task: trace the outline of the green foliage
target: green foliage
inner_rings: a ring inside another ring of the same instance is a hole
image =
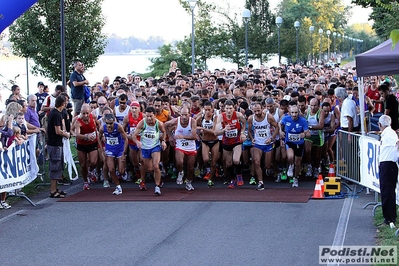
[[[267,55],[273,52],[275,42],[275,38],[273,38],[273,34],[275,27],[274,20],[275,22],[275,16],[271,13],[268,1],[251,0],[247,0],[245,5],[247,9],[249,9],[251,13],[251,17],[248,26],[248,41],[251,45],[249,47],[250,54],[252,54],[251,59],[260,59],[261,63],[265,58],[267,61]]]
[[[175,47],[170,44],[166,44],[168,45],[164,45],[158,49],[160,56],[155,58],[151,58],[150,60],[152,64],[150,67],[150,72],[144,75],[146,77],[150,76],[154,77],[159,76],[163,76],[169,72],[170,64],[172,61],[176,61],[179,69],[181,69],[183,74],[191,71],[191,63],[186,59],[189,58],[185,56],[180,52],[178,47]],[[191,49],[190,52],[191,55]]]
[[[313,53],[320,52],[320,42],[322,42],[322,52],[326,51],[333,46],[332,32],[343,33],[343,29],[347,24],[348,11],[340,0],[283,0],[278,7],[278,13],[283,19],[283,23],[281,27],[281,54],[291,60],[295,57],[296,52],[295,50],[296,44],[294,23],[297,19],[301,24],[298,34],[299,34],[299,56],[302,61],[306,61],[311,50],[310,43],[310,39],[309,26],[315,26],[315,31],[312,36],[313,46]],[[318,32],[320,28],[324,30],[323,39],[319,37]],[[327,29],[331,31],[329,43],[326,34]]]
[[[392,31],[391,32],[390,37],[392,40],[392,49],[395,49],[396,45],[399,41],[399,30],[394,30]]]
[[[10,28],[10,39],[14,53],[19,56],[30,58],[36,63],[32,70],[33,74],[40,75],[48,78],[53,82],[61,80],[60,18],[60,0],[38,0],[40,1],[36,4],[13,24]],[[65,12],[65,52],[67,65],[77,59],[81,60],[87,68],[93,67],[96,63],[99,57],[103,52],[106,45],[106,37],[101,32],[105,22],[101,9],[102,0],[65,0],[64,4]]]

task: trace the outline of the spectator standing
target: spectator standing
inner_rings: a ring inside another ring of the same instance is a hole
[[[388,93],[390,92],[389,87],[385,84],[383,84],[378,87],[378,92],[380,93],[381,97],[382,98],[380,98],[384,105],[384,114],[389,116],[391,119],[391,128],[396,131],[399,127],[398,118],[398,101],[396,97],[392,94]]]
[[[48,119],[48,123],[47,134],[48,132],[47,150],[49,157],[49,176],[51,184],[50,187],[50,198],[64,198],[66,195],[66,193],[57,189],[57,181],[62,178],[63,168],[63,137],[70,138],[70,133],[66,131],[65,124],[62,112],[65,107],[67,103],[66,99],[62,94],[56,98],[55,104],[55,108],[51,110]]]
[[[398,154],[398,137],[395,131],[391,127],[391,118],[387,115],[382,115],[379,119],[378,124],[381,131],[382,131],[381,136],[379,172],[380,191],[381,195],[382,209],[385,224],[389,225],[391,228],[395,228],[395,224],[397,215],[396,210],[396,196],[395,192],[398,175],[398,168],[397,164]]]
[[[84,103],[85,85],[89,85],[89,81],[85,78],[83,74],[84,72],[84,67],[83,63],[79,61],[75,61],[74,64],[74,70],[70,76],[69,85],[71,88],[71,97],[74,104],[74,116],[79,115],[83,104]]]

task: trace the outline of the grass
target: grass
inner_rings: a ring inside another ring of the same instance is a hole
[[[378,207],[376,211],[374,219],[374,224],[377,228],[377,243],[375,243],[379,246],[396,246],[399,251],[399,244],[398,237],[395,236],[396,229],[392,229],[388,226],[377,226],[382,223],[383,223],[384,219],[382,213],[382,208]],[[399,253],[398,251],[397,261],[399,261]],[[378,264],[381,265],[387,265],[385,264]]]

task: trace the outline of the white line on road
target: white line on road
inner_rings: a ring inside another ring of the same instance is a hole
[[[332,244],[332,246],[337,246],[342,247],[344,243],[345,238],[348,224],[353,203],[353,198],[355,197],[349,197],[345,198],[344,202],[339,219],[335,234],[334,240]],[[353,189],[353,191],[356,191],[356,184]],[[327,264],[330,265],[340,265],[338,264]]]

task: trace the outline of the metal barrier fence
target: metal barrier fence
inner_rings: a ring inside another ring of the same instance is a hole
[[[360,159],[359,138],[362,136],[359,134],[339,130],[338,135],[336,142],[336,162],[337,160],[336,169],[336,175],[342,178],[358,184],[360,184],[361,180],[360,169]]]

